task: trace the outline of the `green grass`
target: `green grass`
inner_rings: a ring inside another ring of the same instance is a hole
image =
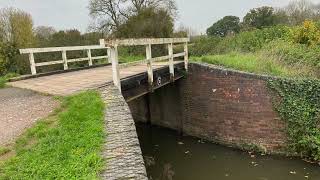
[[[146,57],[141,55],[129,55],[127,56],[123,55],[119,57],[119,62],[124,63],[128,63],[142,60],[146,59]]]
[[[10,149],[2,147],[0,147],[0,156],[1,156],[11,151],[10,150]]]
[[[277,76],[291,77],[298,76],[309,76],[309,74],[304,72],[305,69],[299,69],[287,66],[282,64],[271,58],[267,59],[260,55],[254,54],[248,53],[250,54],[245,54],[237,53],[233,52],[228,54],[220,55],[210,55],[199,57],[191,57],[191,61],[202,62],[217,65],[242,71],[259,74],[263,74]]]
[[[0,89],[5,87],[6,86],[6,82],[11,78],[19,76],[18,75],[14,73],[9,73],[4,76],[0,76]]]
[[[97,179],[103,165],[102,157],[100,156],[105,135],[104,130],[104,104],[97,92],[90,91],[69,97],[63,100],[62,107],[55,115],[39,122],[17,141],[14,149],[17,155],[6,161],[0,168],[0,179]]]

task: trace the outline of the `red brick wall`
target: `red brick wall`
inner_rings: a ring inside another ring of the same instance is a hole
[[[272,151],[277,150],[284,145],[286,140],[285,127],[285,123],[281,121],[278,115],[274,110],[272,103],[272,98],[266,84],[267,77],[258,76],[239,72],[235,72],[196,64],[192,64],[190,70],[190,74],[187,79],[180,88],[184,98],[184,123],[183,130],[192,135],[203,136],[212,140],[216,140],[225,143],[238,145],[244,143],[254,143],[262,146]]]
[[[150,111],[152,124],[159,125],[176,129],[182,129],[185,134],[201,137],[208,140],[230,145],[255,144],[265,147],[269,151],[280,151],[280,148],[284,146],[286,141],[285,124],[279,117],[273,108],[271,96],[266,84],[267,77],[220,69],[212,66],[201,65],[192,63],[187,78],[179,81],[172,85],[160,89],[150,96]],[[135,105],[139,101],[144,101],[145,97],[135,102],[131,103],[131,109],[137,114],[135,109],[140,109]]]

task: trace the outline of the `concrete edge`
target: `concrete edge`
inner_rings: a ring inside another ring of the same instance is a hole
[[[263,80],[268,80],[285,79],[291,79],[288,77],[280,77],[268,75],[262,74],[258,74],[242,71],[229,68],[224,68],[226,67],[211,64],[200,62],[191,62],[190,61],[189,66],[201,66],[202,68],[213,69],[217,71],[217,70],[224,74],[229,75],[227,74],[237,75],[242,77],[253,78]]]

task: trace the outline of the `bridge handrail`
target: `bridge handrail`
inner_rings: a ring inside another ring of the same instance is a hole
[[[148,39],[118,39],[110,40],[100,39],[100,45],[106,47],[110,47],[110,57],[112,65],[113,79],[114,84],[121,92],[120,69],[122,67],[144,63],[147,63],[148,81],[150,86],[153,87],[154,78],[153,75],[153,65],[152,67],[153,62],[162,61],[168,59],[169,61],[169,70],[172,81],[174,78],[174,58],[183,56],[184,58],[185,68],[187,72],[188,68],[188,42],[191,40],[188,38],[152,38]],[[123,64],[119,65],[118,52],[118,46],[140,46],[143,45],[146,47],[146,59],[138,62]],[[166,44],[168,48],[168,55],[160,57],[152,57],[152,45],[162,45]],[[180,53],[174,54],[173,49],[173,44],[181,44],[184,43],[184,52]]]
[[[68,70],[68,63],[74,62],[87,61],[88,61],[89,66],[93,66],[93,60],[100,59],[110,59],[109,52],[109,48],[104,46],[98,45],[92,45],[90,46],[78,46],[58,47],[37,48],[20,49],[20,54],[29,54],[30,67],[32,75],[36,75],[37,73],[36,67],[52,65],[59,64],[63,64],[64,66],[64,70]],[[50,61],[38,63],[35,62],[34,54],[37,53],[48,53],[50,52],[61,52],[62,54],[62,60]],[[70,51],[79,51],[81,50],[86,50],[87,52],[87,57],[83,58],[68,59],[67,56],[67,52]],[[97,50],[100,49],[108,49],[108,55],[106,56],[96,56],[92,57],[91,50]]]

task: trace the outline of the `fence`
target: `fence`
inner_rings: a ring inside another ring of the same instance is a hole
[[[185,69],[188,70],[188,46],[189,38],[162,38],[158,39],[133,39],[117,40],[113,40],[105,41],[104,39],[100,40],[100,46],[102,46],[110,48],[110,57],[112,65],[113,79],[114,85],[118,87],[121,92],[120,69],[118,55],[118,46],[146,46],[146,59],[139,62],[142,63],[147,63],[148,81],[151,86],[154,80],[153,77],[153,68],[152,63],[158,61],[169,60],[169,68],[170,74],[173,79],[174,75],[174,58],[179,57],[184,57]],[[159,57],[152,57],[152,45],[163,45],[163,44],[168,46],[168,55]],[[173,44],[181,44],[184,43],[184,52],[179,53],[175,54],[173,52]]]
[[[110,54],[109,48],[107,47],[96,45],[92,45],[94,46],[81,46],[61,47],[40,48],[21,49],[19,54],[27,54],[29,55],[30,67],[32,75],[36,75],[37,73],[37,67],[53,65],[58,64],[63,64],[64,70],[68,70],[68,63],[86,61],[88,61],[89,66],[93,66],[93,60],[102,59],[110,59],[109,52]],[[37,53],[48,53],[50,52],[61,52],[62,54],[62,60],[50,61],[38,63],[35,62],[34,54]],[[87,51],[87,57],[82,58],[68,59],[67,56],[67,52],[70,51],[81,51],[79,50],[83,50]],[[108,55],[106,56],[98,56],[92,57],[91,51],[93,50],[97,50],[100,49],[108,49]]]

